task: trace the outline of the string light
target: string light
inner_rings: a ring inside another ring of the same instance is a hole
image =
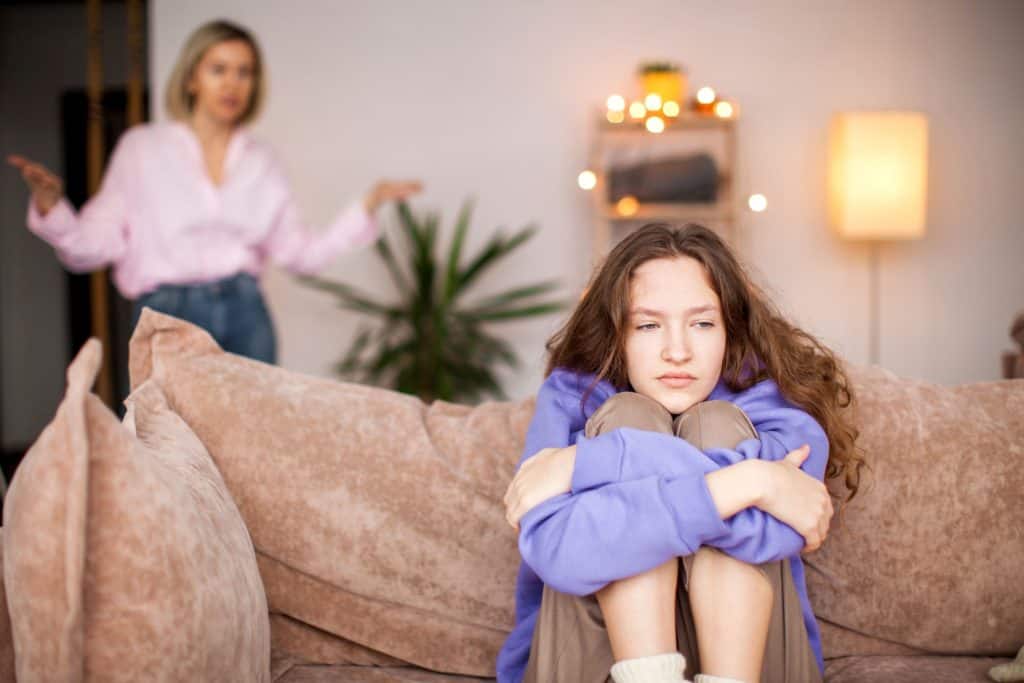
[[[578,184],[581,189],[589,191],[593,189],[596,185],[597,180],[596,175],[592,170],[583,170],[578,177]]]
[[[622,216],[632,216],[636,214],[639,208],[639,204],[637,200],[634,196],[628,195],[623,197],[617,202],[616,207],[617,212]]]
[[[714,107],[714,111],[717,116],[721,118],[731,118],[734,113],[733,105],[727,101],[723,100],[716,103]]]

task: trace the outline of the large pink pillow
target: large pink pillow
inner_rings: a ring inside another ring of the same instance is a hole
[[[202,443],[169,407],[156,384],[141,386],[129,400],[130,413],[124,426],[90,390],[101,360],[99,343],[92,339],[68,368],[68,389],[56,415],[22,461],[4,502],[3,573],[13,633],[18,682],[55,681],[269,681],[269,629],[267,608],[251,542],[236,507]]]
[[[948,387],[901,378],[884,370],[853,370],[859,402],[857,422],[861,430],[860,442],[872,470],[869,481],[834,525],[822,549],[806,558],[809,596],[822,626],[825,655],[942,653],[957,654],[1013,655],[1024,641],[1024,482],[1024,379]]]
[[[514,582],[519,560],[515,532],[505,523],[501,500],[517,461],[532,404],[487,404],[474,408],[438,402],[427,408],[419,399],[390,391],[310,377],[222,352],[206,332],[181,320],[145,310],[133,336],[130,353],[132,384],[155,381],[209,450],[234,497],[252,535],[271,610],[374,651],[430,669],[473,675],[494,675],[495,657],[513,623]]]

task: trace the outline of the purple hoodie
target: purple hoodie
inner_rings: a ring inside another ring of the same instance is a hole
[[[649,571],[672,558],[693,554],[702,545],[715,547],[751,565],[789,559],[811,646],[823,672],[819,630],[807,597],[803,566],[799,556],[805,541],[795,530],[756,507],[747,508],[722,521],[704,480],[707,473],[748,459],[777,460],[806,443],[812,448],[801,469],[823,481],[829,446],[824,430],[810,415],[785,400],[774,381],[765,380],[740,393],[731,392],[721,380],[707,400],[728,400],[742,409],[752,422],[760,438],[746,440],[733,449],[715,448],[702,452],[680,437],[623,427],[590,439],[582,435],[587,418],[616,391],[607,381],[598,382],[582,409],[580,401],[594,377],[556,368],[541,386],[520,463],[545,447],[578,446],[570,493],[553,497],[529,511],[520,521],[519,549],[523,559],[517,575],[515,625],[497,658],[498,683],[518,683],[523,679],[544,584],[569,595],[590,595],[611,582]]]

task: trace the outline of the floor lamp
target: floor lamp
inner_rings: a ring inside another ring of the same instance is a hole
[[[870,362],[876,365],[880,359],[880,314],[881,294],[878,251],[882,242],[917,239],[924,237],[926,226],[927,164],[927,119],[921,113],[893,111],[842,112],[833,117],[829,138],[829,201],[830,219],[834,229],[845,239],[868,243],[870,256],[869,300],[870,314]]]

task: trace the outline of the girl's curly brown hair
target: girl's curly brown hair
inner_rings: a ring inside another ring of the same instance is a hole
[[[693,223],[679,227],[658,223],[645,225],[619,242],[597,270],[569,320],[546,343],[549,358],[547,373],[558,367],[596,375],[595,382],[605,379],[621,390],[629,387],[625,358],[625,339],[628,328],[630,281],[638,266],[652,259],[690,257],[702,263],[721,304],[726,333],[726,348],[721,377],[732,391],[742,391],[767,378],[775,381],[784,397],[813,416],[823,428],[829,440],[830,454],[825,477],[842,477],[851,499],[858,492],[864,459],[856,446],[858,431],[852,423],[850,407],[855,399],[850,381],[836,355],[819,340],[787,321],[750,277],[721,238],[708,228]]]

